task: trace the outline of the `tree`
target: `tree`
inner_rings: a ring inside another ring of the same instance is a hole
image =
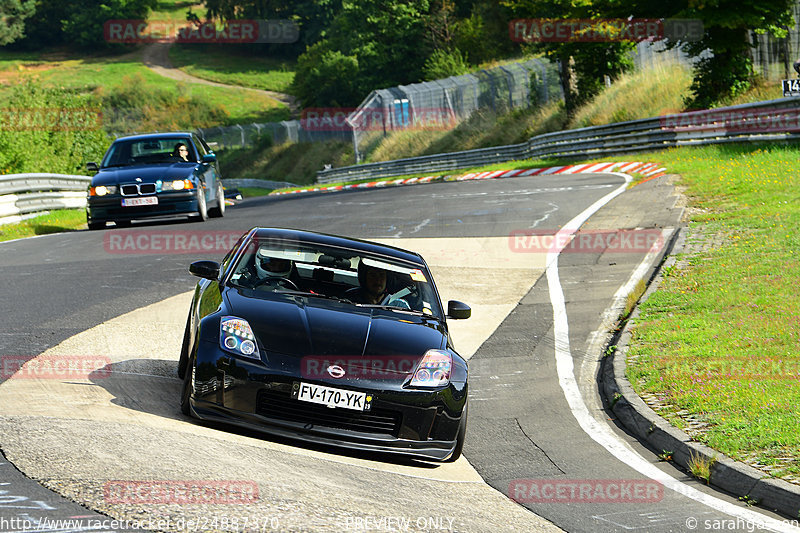
[[[118,19],[132,19],[137,20],[146,19],[151,9],[155,8],[158,0],[103,0],[89,3],[82,0],[36,0],[36,13],[26,23],[26,38],[21,43],[30,48],[67,44],[72,44],[87,48],[95,48],[112,46],[106,40],[104,34],[104,24],[107,20]]]
[[[691,88],[691,94],[686,103],[689,107],[706,108],[724,99],[735,96],[749,88],[754,78],[752,51],[752,32],[770,32],[778,36],[784,31],[781,26],[794,26],[790,10],[793,0],[716,0],[712,3],[695,0],[681,0],[674,2],[665,2],[661,0],[627,0],[623,6],[621,0],[616,0],[616,12],[652,18],[696,19],[702,21],[704,31],[701,39],[693,42],[671,41],[670,46],[681,46],[689,55],[701,59],[694,65],[694,78]]]
[[[295,87],[303,104],[332,105],[355,105],[373,89],[415,82],[422,78],[424,65],[431,51],[425,41],[426,21],[430,6],[428,0],[397,1],[393,0],[344,1],[341,10],[325,32],[326,38],[308,49],[298,60],[298,68],[295,75]],[[333,91],[327,91],[328,97],[310,95],[304,88],[310,90],[314,85],[312,79],[323,72],[335,77],[318,81],[324,87],[342,87],[342,94],[334,96]],[[325,61],[325,65],[335,64],[336,68],[315,69],[313,65],[315,58]]]
[[[24,21],[34,13],[35,9],[35,4],[34,0],[0,0],[0,46],[4,46],[24,36]]]
[[[559,63],[562,89],[564,94],[567,117],[573,116],[578,107],[592,98],[602,89],[606,76],[613,80],[633,67],[629,53],[634,46],[632,42],[609,40],[605,42],[582,42],[578,41],[556,42],[533,41],[530,46],[533,50],[545,53],[547,57]],[[582,19],[601,26],[600,19],[609,17],[609,3],[604,0],[505,0],[503,4],[511,9],[515,16],[522,18],[547,19]],[[613,38],[613,29],[609,35]]]

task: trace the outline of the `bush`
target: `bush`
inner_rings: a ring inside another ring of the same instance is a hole
[[[426,80],[435,80],[463,74],[469,72],[469,66],[464,55],[457,49],[450,51],[441,49],[433,52],[426,62],[423,68],[423,73]]]
[[[98,102],[92,95],[74,91],[43,87],[29,79],[11,87],[0,111],[3,115],[3,127],[0,131],[0,173],[47,172],[73,174],[84,174],[85,164],[88,160],[100,160],[108,144],[107,136],[101,128]]]

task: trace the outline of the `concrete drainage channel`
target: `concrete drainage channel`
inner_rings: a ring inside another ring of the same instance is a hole
[[[782,480],[774,478],[744,463],[731,459],[700,443],[692,440],[685,432],[673,426],[649,407],[635,391],[626,377],[626,356],[634,325],[640,313],[637,306],[621,330],[607,343],[617,347],[609,357],[604,358],[600,376],[602,390],[610,410],[617,416],[620,423],[642,442],[649,446],[658,454],[666,450],[672,452],[672,461],[688,471],[690,459],[695,458],[711,464],[709,484],[739,497],[758,502],[763,507],[794,518],[800,515],[800,487]],[[640,301],[645,301],[660,285],[663,269],[676,263],[678,253],[684,251],[687,229],[683,228],[673,250],[665,259]]]

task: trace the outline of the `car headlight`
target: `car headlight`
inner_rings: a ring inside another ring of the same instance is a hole
[[[90,187],[89,192],[89,196],[99,196],[97,197],[105,196],[111,194],[116,194],[118,190],[118,187],[114,185],[101,185]]]
[[[221,319],[220,326],[220,347],[237,355],[255,359],[260,359],[260,357],[253,332],[249,324],[246,320],[237,317],[229,316],[225,316]]]
[[[190,190],[194,188],[192,181],[188,179],[183,180],[163,181],[161,186],[161,190]]]
[[[442,350],[432,349],[427,351],[415,370],[410,386],[417,387],[439,387],[449,384],[452,367],[452,356],[447,352]]]

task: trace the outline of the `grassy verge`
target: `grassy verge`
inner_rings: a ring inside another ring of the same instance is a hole
[[[237,189],[241,194],[243,198],[249,198],[269,195],[270,192],[272,192],[272,189],[261,188],[257,187],[238,187]]]
[[[289,110],[273,98],[251,91],[183,83],[160,76],[150,71],[141,63],[141,50],[119,55],[99,55],[94,57],[66,52],[49,52],[39,54],[0,52],[0,81],[14,83],[33,76],[36,83],[71,91],[80,91],[96,94],[104,103],[124,112],[128,107],[138,113],[151,101],[138,99],[140,95],[157,94],[158,103],[166,97],[169,106],[157,105],[143,115],[142,129],[170,129],[189,122],[191,128],[223,125],[286,120],[290,117]],[[0,98],[9,89],[0,85]],[[131,100],[131,94],[136,94],[137,100]]]
[[[267,139],[258,146],[242,149],[226,149],[218,152],[221,167],[226,178],[244,179],[249,178],[291,182],[300,185],[313,183],[316,178],[316,172],[328,164],[339,166],[353,163],[352,145],[346,142],[334,141],[315,143],[299,143],[274,146]]]
[[[64,209],[24,220],[18,223],[0,225],[0,242],[39,235],[69,231],[86,228],[86,215],[84,209]]]
[[[252,54],[252,45],[183,45],[177,44],[170,47],[169,56],[172,64],[189,74],[200,78],[227,84],[286,93],[294,78],[293,66],[287,62]]]
[[[694,438],[727,455],[762,468],[772,475],[800,482],[800,405],[797,400],[800,394],[800,308],[796,295],[800,279],[800,237],[796,230],[800,221],[800,206],[796,200],[800,179],[792,170],[800,163],[800,150],[795,147],[718,147],[671,150],[642,157],[663,163],[670,171],[681,175],[694,209],[692,225],[724,238],[720,246],[689,258],[685,268],[670,270],[661,287],[642,306],[629,353],[628,377],[638,393],[655,399],[655,409],[674,424],[687,430]]]
[[[205,11],[204,7],[202,2],[191,0],[158,0],[156,7],[149,16],[149,20],[154,21],[171,21],[186,22],[187,11],[191,9],[196,15],[202,17]]]

